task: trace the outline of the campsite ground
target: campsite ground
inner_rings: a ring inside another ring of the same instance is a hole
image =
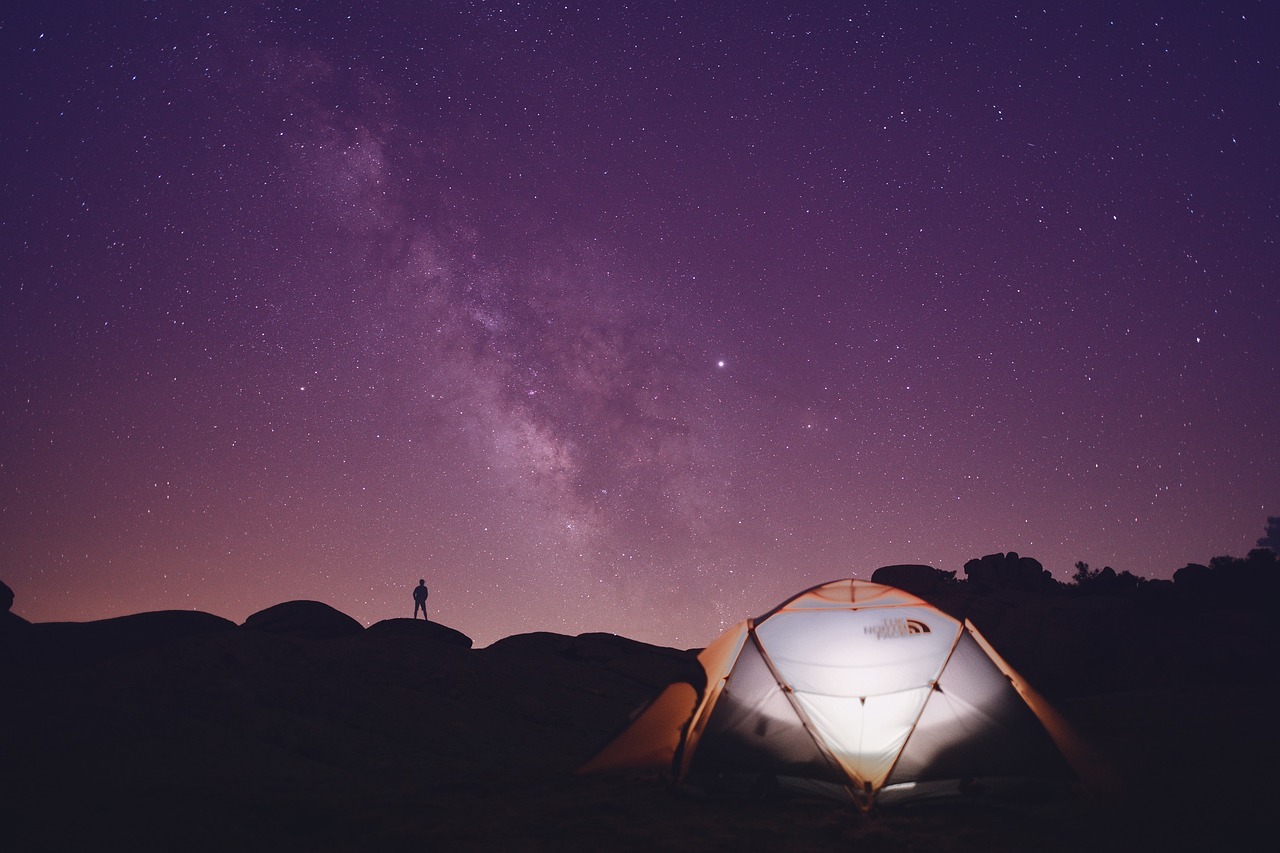
[[[934,806],[864,815],[849,807],[804,801],[711,800],[673,793],[655,778],[576,777],[571,772],[625,722],[630,712],[689,664],[689,654],[608,636],[523,635],[474,651],[417,628],[323,639],[231,628],[114,647],[107,643],[49,654],[5,638],[1,818],[7,850],[136,849],[315,851],[399,849],[480,850],[809,850],[840,846],[872,851],[1153,850],[1221,849],[1256,838],[1269,818],[1276,791],[1267,768],[1280,757],[1266,708],[1267,692],[1234,680],[1115,685],[1114,689],[1053,697],[1059,709],[1111,763],[1125,782],[1124,794],[1021,811]]]

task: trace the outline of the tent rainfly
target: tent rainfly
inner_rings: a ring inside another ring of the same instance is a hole
[[[962,623],[915,596],[889,586],[853,579],[826,583],[799,594],[763,616],[737,624],[704,649],[698,658],[706,674],[706,685],[672,684],[634,718],[631,724],[578,772],[662,770],[677,784],[705,791],[763,792],[774,789],[850,798],[863,810],[926,798],[1026,796],[1031,791],[1067,791],[1085,775],[1080,746],[1059,716],[1002,660],[968,621]]]

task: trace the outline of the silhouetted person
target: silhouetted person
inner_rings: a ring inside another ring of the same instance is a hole
[[[415,620],[420,609],[424,620],[427,620],[426,603],[429,594],[424,579],[420,579],[418,586],[413,590],[414,608],[413,617]]]

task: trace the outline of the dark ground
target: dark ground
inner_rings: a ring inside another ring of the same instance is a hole
[[[1251,647],[1257,622],[1242,625],[1229,611],[1198,614],[1194,624],[1178,623],[1187,614],[1139,612],[1127,603],[986,599],[944,603],[969,612],[988,640],[1108,758],[1126,785],[1124,795],[1022,811],[932,806],[862,815],[850,807],[825,802],[708,800],[674,792],[657,779],[573,776],[572,771],[622,727],[631,712],[689,666],[692,654],[605,635],[521,635],[476,651],[449,629],[401,620],[351,630],[335,617],[308,631],[306,616],[253,628],[194,613],[148,614],[79,625],[7,624],[0,670],[0,836],[4,850],[649,850],[809,850],[845,847],[865,851],[1178,850],[1229,849],[1272,834],[1277,789],[1273,769],[1280,757],[1270,705],[1276,676],[1261,668],[1251,678],[1239,658],[1266,657]]]

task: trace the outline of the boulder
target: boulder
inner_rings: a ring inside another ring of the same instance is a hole
[[[675,681],[691,683],[700,691],[705,685],[705,672],[697,659],[697,650],[681,650],[653,645],[612,634],[596,632],[573,636],[544,632],[534,632],[502,638],[484,650],[490,656],[525,660],[552,659],[584,665],[610,672],[651,688],[659,689]]]
[[[1016,551],[989,555],[968,561],[964,567],[967,578],[977,588],[990,590],[1003,589],[1031,592],[1047,592],[1057,589],[1059,585],[1049,572],[1035,559],[1028,557],[1020,557]]]
[[[29,626],[28,622],[11,611],[14,595],[12,589],[0,580],[0,638],[7,638],[20,636]]]
[[[926,596],[933,593],[944,584],[954,581],[956,572],[952,571],[943,571],[927,565],[911,564],[885,566],[877,569],[870,578],[874,582],[894,587],[918,596]]]
[[[60,669],[74,669],[113,657],[159,647],[189,637],[227,631],[235,628],[235,623],[215,615],[199,611],[171,610],[147,612],[88,622],[31,623],[23,633],[23,655],[32,666]]]
[[[469,649],[473,644],[472,639],[461,632],[439,623],[423,620],[400,617],[376,622],[366,630],[370,635],[402,637],[443,643]]]
[[[310,639],[328,639],[359,634],[364,630],[363,626],[353,618],[324,603],[306,600],[299,600],[278,604],[253,614],[244,621],[243,628]]]

